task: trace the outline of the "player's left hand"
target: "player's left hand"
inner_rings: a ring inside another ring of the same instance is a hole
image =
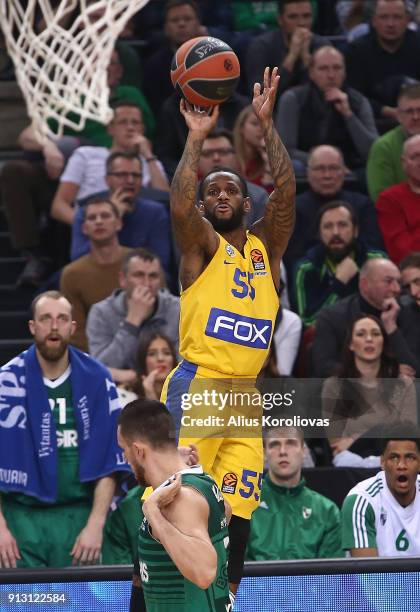
[[[197,465],[199,462],[199,456],[197,447],[193,444],[186,446],[179,446],[178,451],[185,463],[189,466]]]
[[[102,527],[95,524],[87,524],[82,530],[76,539],[75,543],[70,553],[73,558],[72,566],[80,564],[88,565],[96,563],[99,561],[102,546],[103,536],[103,532]]]
[[[269,124],[271,121],[280,77],[278,74],[278,67],[274,67],[270,76],[270,68],[266,66],[264,73],[264,78],[263,89],[260,83],[255,83],[254,88],[252,105],[256,116],[257,116],[263,126]]]

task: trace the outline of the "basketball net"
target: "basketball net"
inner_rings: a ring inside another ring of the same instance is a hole
[[[47,135],[54,137],[62,136],[65,126],[80,132],[88,119],[106,124],[112,119],[112,112],[108,105],[109,93],[107,82],[107,68],[110,62],[116,39],[130,17],[142,8],[149,0],[59,0],[58,6],[52,7],[49,0],[0,0],[0,22],[5,36],[8,52],[14,64],[16,77],[24,98],[37,135],[43,139]],[[38,23],[42,17],[45,23],[45,29],[37,34],[35,28],[35,12]],[[79,14],[69,27],[65,25],[76,8]],[[52,132],[47,122],[51,119],[58,124],[57,133]]]

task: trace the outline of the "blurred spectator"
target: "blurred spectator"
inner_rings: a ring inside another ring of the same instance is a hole
[[[272,29],[278,26],[278,1],[241,1],[236,0],[232,2],[233,26],[235,31]]]
[[[251,182],[264,188],[271,192],[273,185],[273,181],[267,157],[265,153],[265,147],[262,130],[259,122],[253,111],[252,105],[247,105],[240,113],[236,119],[233,132],[234,138],[235,151],[239,166],[239,170],[246,180]]]
[[[343,32],[351,37],[355,28],[361,24],[365,24],[367,28],[374,9],[375,0],[339,0],[336,4],[335,8],[336,12],[342,32]]]
[[[400,372],[413,376],[420,371],[420,356],[416,351],[417,338],[420,332],[416,327],[417,322],[410,309],[404,304],[399,305],[397,299],[400,293],[400,273],[397,267],[390,261],[386,259],[374,258],[366,262],[359,273],[359,291],[331,306],[325,307],[321,310],[317,318],[315,336],[312,349],[313,371],[316,377],[325,377],[333,375],[337,369],[344,346],[349,324],[357,316],[362,313],[371,314],[381,319],[387,334],[391,349],[397,359],[400,366]]]
[[[417,417],[415,388],[412,379],[399,377],[399,366],[397,361],[391,354],[389,347],[389,338],[381,320],[374,316],[361,313],[350,323],[342,359],[336,376],[327,379],[324,383],[322,391],[323,416],[330,421],[328,436],[334,458],[334,464],[340,466],[362,466],[361,457],[376,456],[380,454],[379,444],[382,428],[390,423],[406,420],[415,421]]]
[[[206,28],[201,26],[197,3],[193,0],[168,0],[164,8],[164,31],[166,39],[155,53],[145,61],[144,70],[144,91],[154,112],[158,114],[164,101],[173,93],[173,87],[170,76],[172,60],[177,49],[188,40],[206,33]]]
[[[391,186],[403,182],[407,178],[402,165],[401,158],[404,141],[408,138],[420,133],[420,84],[403,87],[398,97],[397,116],[400,125],[383,135],[374,142],[369,153],[367,168],[367,177],[369,192],[371,199],[376,202],[381,192]]]
[[[388,254],[393,261],[398,264],[400,260],[413,251],[420,250],[420,133],[406,140],[403,147],[402,162],[403,168],[407,177],[407,181],[390,187],[381,193],[376,204],[378,220]]]
[[[377,221],[375,208],[367,196],[356,192],[343,189],[344,180],[346,175],[346,169],[340,150],[327,144],[315,148],[309,153],[307,171],[307,177],[310,189],[299,195],[296,202],[296,221],[294,231],[285,254],[284,260],[290,276],[290,274],[297,260],[304,256],[307,250],[317,244],[317,216],[320,208],[329,201],[338,200],[346,202],[353,207],[356,217],[359,230],[359,237],[371,247],[382,248],[383,244]]]
[[[420,542],[418,535],[420,528],[420,496],[418,492],[420,485],[420,433],[412,422],[391,428],[383,444],[381,459],[381,471],[376,475],[361,482],[351,489],[344,501],[342,509],[342,544],[344,550],[349,550],[352,557],[385,557],[418,556],[420,552]]]
[[[406,329],[402,331],[406,337],[410,339],[410,346],[413,353],[420,357],[420,252],[416,251],[406,256],[400,263],[401,278],[403,291],[405,295],[401,298],[401,302],[410,312],[411,317],[407,317],[407,324]],[[410,323],[412,326],[410,330]]]
[[[353,169],[364,167],[370,148],[374,140],[378,136],[371,108],[367,99],[359,92],[345,84],[346,73],[343,54],[331,45],[315,50],[309,66],[309,82],[284,93],[279,102],[276,120],[276,124],[285,145],[295,163],[295,169],[304,168],[307,162],[310,149],[316,145],[329,144],[339,147],[343,154],[346,165]]]
[[[357,221],[352,207],[344,201],[336,200],[323,205],[318,214],[318,225],[319,243],[308,251],[305,257],[296,264],[293,286],[294,296],[293,302],[299,315],[307,326],[313,324],[319,312],[324,306],[333,304],[339,300],[356,292],[358,288],[359,270],[367,260],[376,257],[385,257],[385,253],[381,251],[372,249],[359,238]]]
[[[32,305],[32,319],[28,322],[35,344],[1,368],[2,392],[2,409],[7,411],[7,427],[0,427],[0,463],[2,467],[0,525],[0,567],[57,567],[98,562],[101,553],[103,527],[114,492],[116,472],[130,470],[117,443],[117,417],[120,408],[114,384],[107,370],[95,360],[69,345],[76,323],[72,320],[71,303],[56,291],[38,295]]]
[[[301,473],[307,451],[302,432],[299,428],[272,428],[264,440],[265,456],[268,471],[262,481],[261,500],[260,506],[253,512],[246,554],[246,560],[259,561],[293,559],[326,558],[341,557],[341,524],[339,511],[335,503],[307,487]]]
[[[119,234],[119,240],[122,245],[133,248],[143,246],[154,250],[162,263],[168,279],[171,273],[171,240],[169,216],[165,207],[160,203],[141,197],[142,181],[142,169],[141,162],[136,154],[116,151],[109,156],[106,162],[106,181],[109,188],[109,197],[118,208],[122,221],[122,228]],[[78,207],[72,229],[71,259],[76,259],[87,253],[89,249],[88,241],[82,232],[83,216],[83,207]]]
[[[164,165],[166,170],[171,177],[175,171],[183,152],[188,133],[188,129],[179,109],[180,99],[178,92],[173,92],[168,99],[164,102],[158,121],[155,145],[156,153]],[[233,129],[235,121],[239,113],[249,102],[247,98],[235,92],[229,99],[220,106],[220,112],[217,124],[217,128]]]
[[[407,29],[410,19],[404,0],[378,0],[375,5],[371,32],[355,40],[349,45],[346,56],[349,84],[368,98],[374,111],[375,116],[385,130],[395,125],[397,118],[397,100],[401,85],[413,79],[420,79],[420,64],[418,60],[420,53],[420,35],[416,32]]]
[[[100,198],[90,200],[84,208],[84,218],[82,229],[89,242],[89,253],[64,267],[60,280],[60,289],[73,306],[73,318],[76,322],[76,330],[71,339],[71,344],[84,351],[88,351],[88,344],[85,330],[87,315],[91,306],[97,302],[109,296],[119,285],[119,274],[123,257],[131,250],[120,245],[118,239],[118,234],[122,225],[118,210],[110,200]]]
[[[280,94],[289,88],[303,83],[306,79],[312,53],[323,44],[327,44],[326,40],[312,32],[313,19],[311,2],[307,0],[283,0],[279,5],[278,28],[258,36],[250,43],[247,54],[246,70],[249,93],[253,91],[254,83],[263,81],[264,70],[266,66],[279,66],[279,73],[281,77],[279,88]]]
[[[265,364],[261,371],[260,375],[264,378],[275,378],[292,375],[300,344],[302,328],[302,323],[298,315],[284,306],[282,297],[281,303],[275,323],[270,351]]]
[[[115,106],[113,118],[107,129],[112,139],[111,148],[86,146],[80,147],[73,153],[68,162],[60,179],[60,184],[52,205],[51,214],[55,219],[71,225],[74,221],[77,208],[74,204],[78,201],[83,200],[95,193],[106,191],[108,187],[106,180],[106,162],[111,152],[120,151],[129,151],[139,156],[142,169],[142,185],[164,190],[168,190],[169,186],[162,166],[153,153],[150,142],[144,136],[144,125],[141,111],[136,104],[127,101],[121,101]]]
[[[92,306],[88,316],[87,331],[90,353],[111,368],[116,383],[133,383],[136,379],[136,358],[139,340],[142,335],[158,330],[164,332],[171,340],[178,351],[179,335],[179,298],[172,295],[167,290],[161,290],[161,265],[158,257],[145,249],[135,249],[124,258],[120,277],[120,288],[107,298]]]
[[[222,166],[237,171],[239,170],[239,163],[235,153],[234,144],[232,133],[228,130],[223,128],[216,128],[214,131],[210,132],[204,141],[201,152],[198,169],[199,179],[208,174],[211,170]],[[268,196],[266,190],[259,186],[247,180],[246,182],[249,196],[251,200],[251,208],[250,212],[246,214],[246,224],[248,228],[257,220],[263,216]]]

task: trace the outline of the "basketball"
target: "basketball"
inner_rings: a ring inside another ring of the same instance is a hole
[[[173,59],[171,69],[171,79],[174,86],[191,104],[202,107],[210,107],[222,103],[232,95],[237,86],[240,74],[240,67],[238,59],[233,50],[222,40],[206,36],[192,38],[179,47]]]

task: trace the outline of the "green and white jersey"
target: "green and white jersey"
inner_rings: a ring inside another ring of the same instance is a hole
[[[409,506],[403,507],[399,504],[389,489],[386,480],[385,472],[381,471],[375,476],[359,483],[351,489],[344,501],[342,509],[343,549],[362,548],[376,548],[379,556],[415,556],[420,555],[420,476],[417,476],[416,493],[414,500]]]
[[[205,590],[201,589],[182,575],[160,542],[154,539],[150,531],[149,525],[142,512],[139,533],[138,547],[140,568],[140,575],[148,612],[226,612],[230,610],[229,593],[227,570],[227,552],[229,541],[223,496],[214,480],[208,475],[204,473],[201,466],[194,466],[180,472],[182,479],[182,486],[190,486],[203,495],[209,506],[208,532],[211,541],[217,553],[217,571],[215,580],[209,588]],[[160,486],[165,486],[170,481],[167,481]],[[197,565],[201,560],[197,559]]]
[[[79,462],[78,435],[74,411],[71,381],[71,365],[65,372],[56,380],[43,379],[47,391],[50,407],[53,414],[57,435],[58,463],[58,492],[56,504],[64,504],[92,500],[92,484],[81,483],[79,475]]]

